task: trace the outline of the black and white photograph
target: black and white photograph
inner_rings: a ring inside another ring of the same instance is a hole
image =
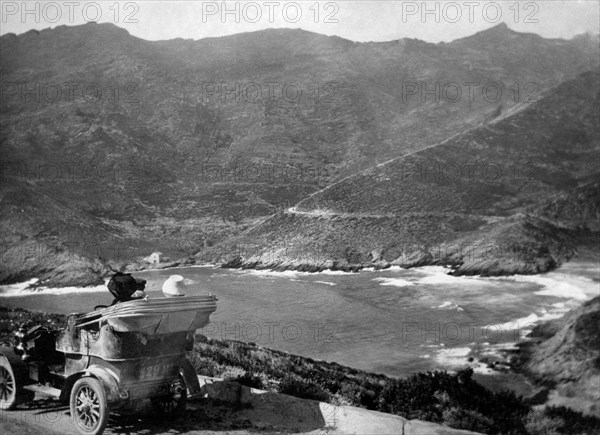
[[[67,0],[0,0],[0,433],[7,435],[302,435],[600,435],[600,2],[596,0]]]

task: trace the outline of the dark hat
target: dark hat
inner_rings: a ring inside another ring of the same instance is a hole
[[[129,300],[131,296],[137,289],[137,283],[136,279],[131,276],[131,274],[124,274],[120,272],[116,272],[111,278],[107,286],[109,290],[117,300],[121,301],[125,301]]]

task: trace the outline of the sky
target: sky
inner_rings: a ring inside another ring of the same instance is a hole
[[[130,34],[148,40],[161,40],[178,38],[195,39],[221,36],[270,28],[298,28],[328,35],[335,35],[355,41],[386,41],[409,37],[431,42],[450,41],[465,37],[503,22],[515,31],[535,33],[547,38],[569,38],[585,32],[600,33],[600,0],[510,0],[480,1],[470,0],[448,1],[358,0],[326,1],[308,0],[206,1],[198,0],[178,1],[168,0],[122,1],[108,0],[86,1],[75,0],[55,1],[0,1],[1,19],[1,34],[10,33],[20,34],[32,29],[38,30],[64,25],[79,25],[90,21],[111,22],[127,30]]]

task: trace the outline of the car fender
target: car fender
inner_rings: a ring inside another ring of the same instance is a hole
[[[111,370],[97,365],[92,365],[83,372],[80,377],[90,376],[94,377],[100,381],[104,387],[108,402],[113,402],[121,400],[119,388],[119,376]]]
[[[16,354],[12,348],[5,346],[0,346],[0,358],[6,359],[10,364],[14,374],[18,378],[22,384],[27,384],[29,380],[29,370],[27,364]]]

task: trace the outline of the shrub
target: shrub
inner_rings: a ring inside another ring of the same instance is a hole
[[[562,432],[559,430],[563,423],[562,419],[558,418],[553,418],[546,415],[544,411],[534,410],[528,414],[525,420],[525,426],[528,434],[533,435],[558,435]]]
[[[448,426],[458,429],[462,429],[485,433],[489,433],[493,432],[494,423],[491,418],[485,416],[475,411],[461,408],[452,407],[443,411],[443,422]]]
[[[600,419],[594,416],[587,416],[568,408],[561,406],[557,407],[552,406],[545,408],[544,413],[545,416],[551,419],[558,419],[562,421],[562,425],[559,429],[559,433],[570,434],[596,434],[600,433]]]
[[[328,393],[318,385],[306,380],[301,379],[291,376],[287,376],[280,382],[278,390],[281,394],[286,394],[300,398],[328,402],[330,398]]]
[[[264,389],[263,381],[261,377],[250,372],[245,372],[244,374],[230,379],[231,380],[252,388],[260,389]]]
[[[216,377],[220,374],[219,365],[209,358],[199,356],[193,352],[191,359],[192,364],[199,375],[207,376],[212,377]]]
[[[27,328],[39,324],[52,330],[65,328],[67,316],[58,314],[36,313],[17,308],[0,307],[0,342],[14,342],[14,332],[19,329],[20,324],[25,324]]]

